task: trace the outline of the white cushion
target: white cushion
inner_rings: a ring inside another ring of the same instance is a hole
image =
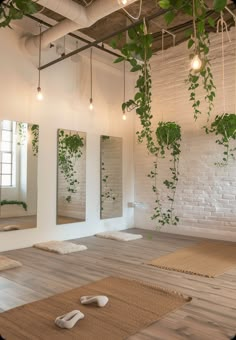
[[[39,249],[48,251],[53,252],[60,254],[66,254],[74,252],[82,251],[87,249],[87,247],[83,245],[75,244],[70,242],[64,241],[50,241],[48,242],[35,244],[34,247],[39,248]]]
[[[144,237],[141,235],[128,233],[124,232],[116,231],[111,231],[109,232],[102,232],[95,235],[95,236],[103,238],[115,240],[122,241],[130,241],[140,239]]]

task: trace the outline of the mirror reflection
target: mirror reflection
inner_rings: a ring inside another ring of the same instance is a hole
[[[107,136],[103,135],[100,139],[101,153],[101,195],[100,199],[101,205],[101,219],[104,219],[117,217],[121,217],[123,212],[122,211],[122,138],[116,137]]]
[[[0,122],[0,232],[25,229],[31,228],[35,228],[37,224],[37,171],[39,132],[39,126],[35,124],[30,124],[14,121],[4,120]]]
[[[65,224],[85,221],[86,217],[86,133],[71,130],[59,129],[58,132],[58,142],[57,147],[58,153],[57,176],[57,224]]]

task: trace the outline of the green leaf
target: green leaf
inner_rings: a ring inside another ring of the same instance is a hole
[[[167,11],[169,12],[165,13],[164,17],[167,24],[168,25],[174,20],[175,16],[175,15],[174,11]]]
[[[163,9],[169,9],[170,5],[170,1],[168,0],[160,0],[158,4],[159,4],[159,6]]]
[[[214,0],[213,3],[213,7],[215,11],[219,12],[223,10],[227,4],[227,0]]]
[[[125,111],[127,105],[125,104],[127,103],[122,103],[122,111]]]
[[[202,34],[203,33],[205,28],[204,21],[199,21],[197,24],[197,29],[199,34]]]
[[[114,39],[113,38],[110,42],[110,46],[114,49],[118,48],[117,47],[117,41]]]
[[[213,28],[215,28],[215,20],[211,17],[209,17],[208,20],[208,24]]]
[[[125,58],[121,56],[122,57],[118,57],[118,58],[114,60],[114,63],[118,63],[124,61],[125,59]]]
[[[188,44],[188,49],[190,49],[194,44],[195,43],[193,39],[189,39]]]
[[[142,93],[138,92],[139,93],[136,93],[134,98],[135,100],[136,101],[142,97]]]

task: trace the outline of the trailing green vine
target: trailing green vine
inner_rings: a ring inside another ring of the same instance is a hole
[[[153,220],[157,220],[158,226],[162,226],[166,224],[170,224],[175,225],[179,222],[179,218],[174,215],[174,201],[177,187],[179,172],[179,159],[181,151],[180,148],[181,135],[181,131],[180,126],[173,122],[159,122],[156,131],[156,135],[158,146],[158,151],[155,156],[156,158],[153,164],[154,164],[153,170],[147,176],[154,181],[152,189],[156,197],[155,201],[156,205],[154,208],[154,213],[151,218]],[[166,157],[166,152],[170,152],[171,159],[169,160],[172,164],[170,168],[171,174],[171,178],[168,180],[164,180],[163,183],[166,188],[169,192],[167,198],[170,204],[168,208],[164,212],[163,206],[160,199],[160,193],[158,189],[157,178],[158,178],[159,160]]]
[[[0,3],[0,27],[10,27],[10,24],[12,20],[17,20],[22,19],[24,15],[33,14],[37,12],[39,8],[37,4],[37,1],[27,0],[7,0],[5,1],[1,0]]]
[[[27,210],[27,205],[26,203],[22,201],[12,200],[1,200],[0,203],[1,206],[6,205],[21,205],[26,212]]]
[[[39,135],[39,125],[33,124],[30,128],[32,136],[32,147],[33,155],[36,156],[38,155],[38,151]]]
[[[211,124],[210,128],[205,127],[206,134],[213,133],[219,138],[216,141],[216,143],[223,146],[225,151],[223,153],[223,157],[222,162],[218,162],[214,165],[220,166],[224,166],[228,165],[230,159],[236,160],[235,159],[235,155],[236,147],[231,147],[231,142],[232,140],[236,140],[236,115],[234,114],[230,114],[226,113],[222,115],[217,115],[214,120]]]
[[[109,174],[108,176],[106,172],[105,163],[103,162],[101,162],[101,178],[103,185],[103,189],[101,193],[101,211],[105,210],[104,209],[104,205],[105,201],[109,200],[114,201],[116,200],[116,196],[113,192],[112,188],[109,185]],[[103,135],[101,138],[102,143],[110,139],[110,136]]]
[[[152,85],[150,60],[152,56],[152,35],[147,33],[145,23],[140,25],[136,28],[129,30],[128,33],[130,41],[123,46],[121,50],[123,56],[116,59],[116,63],[124,61],[128,62],[131,66],[131,72],[137,72],[138,76],[135,87],[137,91],[133,99],[131,99],[122,104],[122,110],[130,111],[135,109],[140,121],[142,127],[141,131],[137,131],[138,140],[141,144],[145,139],[147,149],[156,159],[154,163],[154,168],[148,175],[154,182],[152,189],[156,196],[154,213],[150,219],[157,220],[158,227],[167,224],[172,224],[176,225],[179,220],[177,216],[174,216],[174,209],[173,207],[179,172],[178,171],[178,166],[180,150],[180,143],[181,138],[180,131],[180,127],[176,124],[172,122],[160,122],[156,132],[156,141],[154,138],[154,132],[152,128],[152,115],[151,111],[152,93]],[[159,159],[164,158],[167,150],[171,153],[171,157],[172,166],[170,167],[171,175],[171,179],[162,182],[170,193],[167,196],[170,206],[165,210],[160,199],[160,195],[157,186],[157,181],[159,165]],[[112,45],[114,49],[117,46],[117,42],[113,40]]]
[[[83,153],[82,149],[84,145],[84,138],[78,134],[70,134],[62,130],[58,130],[58,164],[59,168],[65,179],[67,183],[67,191],[71,194],[76,193],[78,188],[79,182],[77,178],[77,172],[75,167],[76,163],[81,157]],[[66,202],[70,203],[72,198],[70,194],[66,198]]]
[[[32,136],[32,140],[31,140],[33,156],[37,156],[38,154],[39,133],[39,125],[34,124],[32,125],[30,125],[29,123],[28,128]],[[24,145],[27,139],[27,125],[26,123],[18,122],[17,125],[17,145]]]
[[[17,125],[17,145],[24,145],[27,139],[27,128],[25,123],[18,122]]]
[[[201,85],[205,92],[204,99],[208,107],[206,112],[209,120],[209,118],[214,106],[215,92],[216,87],[215,86],[209,57],[210,43],[209,36],[207,32],[207,26],[215,27],[215,19],[210,15],[212,11],[208,6],[207,2],[203,0],[196,0],[192,1],[182,0],[174,1],[176,0],[159,0],[157,2],[160,7],[167,10],[165,17],[166,23],[169,24],[174,20],[179,13],[184,13],[184,14],[194,18],[195,29],[186,30],[187,35],[189,38],[188,43],[188,47],[190,51],[190,59],[192,60],[194,56],[198,56],[202,64],[199,70],[190,69],[188,77],[186,81],[190,95],[190,99],[193,108],[195,121],[201,114],[201,102],[197,95],[197,90]],[[223,10],[227,4],[227,0],[213,0],[213,10],[219,12]]]
[[[141,142],[146,141],[148,151],[153,154],[157,151],[155,145],[153,138],[153,132],[151,129],[151,121],[153,117],[151,113],[152,92],[151,91],[152,85],[150,60],[152,56],[152,43],[153,39],[151,34],[147,33],[145,23],[128,30],[130,42],[125,43],[121,50],[122,55],[113,62],[118,63],[124,61],[128,62],[131,67],[130,72],[138,72],[138,76],[135,87],[137,91],[133,99],[128,100],[122,104],[123,113],[125,110],[130,111],[135,110],[140,120],[142,127],[141,131],[137,131],[138,141]],[[113,49],[117,47],[117,41],[113,39],[112,44]]]

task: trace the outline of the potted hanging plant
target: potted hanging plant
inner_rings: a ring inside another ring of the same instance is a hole
[[[155,156],[155,160],[153,163],[153,170],[149,173],[148,177],[153,180],[153,184],[152,189],[156,197],[155,202],[154,213],[151,218],[153,220],[157,220],[158,228],[166,224],[176,225],[179,221],[178,217],[174,215],[174,201],[177,187],[179,172],[179,159],[181,151],[180,149],[181,135],[181,129],[179,125],[174,122],[159,122],[156,130],[157,150],[158,150]],[[160,159],[166,158],[168,152],[171,164],[169,169],[171,174],[170,179],[163,180],[163,183],[168,192],[167,196],[167,200],[169,204],[164,212],[162,201],[160,199],[160,191],[157,184],[158,176],[158,172],[160,165]]]
[[[236,140],[236,115],[232,113],[231,114],[225,113],[221,115],[217,115],[212,123],[211,122],[210,128],[205,127],[206,134],[213,133],[219,138],[216,139],[216,143],[223,146],[224,148],[223,157],[222,162],[220,162],[214,163],[219,166],[224,166],[228,165],[229,160],[231,159],[235,160],[235,155],[236,147],[232,147],[231,145],[233,140]]]
[[[177,216],[174,216],[174,210],[173,206],[178,178],[179,173],[178,168],[180,149],[181,133],[179,125],[173,122],[160,122],[157,128],[155,141],[155,133],[152,124],[152,114],[151,110],[152,94],[152,87],[151,68],[150,61],[153,54],[152,47],[153,36],[147,32],[146,24],[144,19],[144,23],[127,31],[130,41],[123,46],[121,50],[123,56],[116,59],[116,63],[124,61],[128,62],[131,67],[130,71],[138,74],[135,88],[137,92],[133,98],[128,100],[122,104],[122,112],[135,110],[141,124],[141,130],[136,132],[139,143],[146,142],[146,147],[149,153],[155,156],[154,167],[148,175],[154,181],[152,189],[156,196],[154,212],[151,219],[158,220],[158,226],[162,226],[166,224],[176,225],[179,220]],[[158,171],[160,159],[165,157],[166,151],[170,151],[171,160],[172,164],[170,168],[171,174],[171,179],[162,182],[169,191],[167,198],[170,204],[168,208],[164,211],[157,186]],[[113,41],[111,45],[115,49],[117,46],[117,41]]]
[[[10,0],[6,1],[0,0],[0,27],[10,27],[10,24],[12,20],[17,20],[22,19],[24,15],[32,14],[37,12],[39,7],[38,6],[36,2],[37,1],[29,0]]]

